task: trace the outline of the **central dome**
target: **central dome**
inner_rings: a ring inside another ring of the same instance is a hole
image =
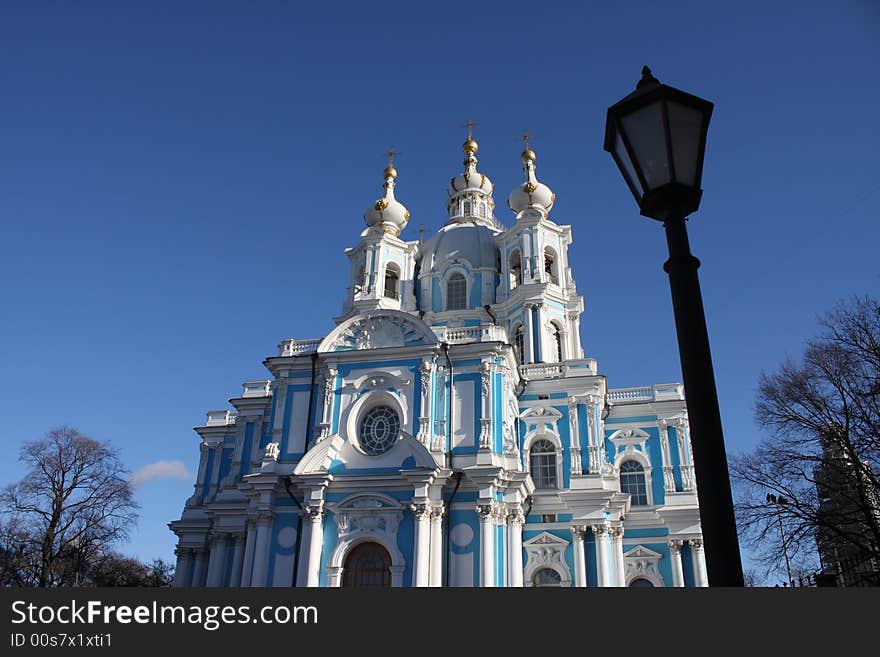
[[[500,252],[494,237],[500,232],[481,224],[468,222],[447,224],[422,245],[420,271],[441,273],[446,265],[457,262],[468,265],[472,269],[491,269],[498,272],[500,260]]]

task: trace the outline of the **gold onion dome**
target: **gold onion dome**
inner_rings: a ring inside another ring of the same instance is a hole
[[[528,145],[521,155],[525,177],[524,183],[513,190],[508,199],[508,204],[512,211],[517,214],[531,208],[537,210],[546,216],[555,202],[555,194],[545,185],[537,180],[535,172],[536,153]]]
[[[463,192],[474,192],[484,195],[491,195],[493,191],[493,184],[489,178],[475,169],[478,161],[475,155],[478,149],[478,144],[470,135],[463,144],[462,149],[466,156],[463,163],[465,167],[464,172],[451,179],[448,193],[451,198]]]
[[[371,228],[378,225],[386,232],[397,237],[409,221],[410,214],[404,205],[397,201],[394,195],[395,181],[398,173],[391,162],[383,171],[385,180],[384,186],[385,192],[383,197],[379,199],[365,212],[364,217],[367,226]]]

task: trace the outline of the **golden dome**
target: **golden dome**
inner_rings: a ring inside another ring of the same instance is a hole
[[[462,145],[463,152],[471,154],[475,154],[478,149],[478,145],[476,141],[470,136]]]
[[[522,162],[524,163],[528,161],[534,162],[536,159],[536,154],[532,149],[527,147],[521,155]]]
[[[384,169],[384,176],[386,179],[390,177],[395,180],[398,175],[397,171],[391,163]]]

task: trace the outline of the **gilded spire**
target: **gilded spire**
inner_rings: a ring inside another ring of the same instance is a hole
[[[522,154],[521,153],[521,158],[524,164],[528,161],[534,162],[536,159],[536,155],[534,151],[530,148],[529,143],[530,139],[535,138],[535,135],[530,134],[526,129],[521,137],[524,143],[524,150]]]
[[[472,132],[472,128],[480,124],[470,119],[465,124],[458,126],[461,128],[467,128],[467,138],[462,147],[463,152],[467,155],[464,164],[467,165],[472,161],[476,164],[476,159],[474,156],[478,149],[478,143],[473,139]]]
[[[387,153],[384,155],[389,158],[389,162],[383,173],[386,179],[391,178],[392,180],[396,178],[398,174],[396,169],[394,167],[394,158],[402,153],[395,151],[392,145]]]

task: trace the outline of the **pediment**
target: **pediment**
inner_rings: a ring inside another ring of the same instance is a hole
[[[437,344],[436,335],[426,324],[416,317],[405,312],[390,310],[377,310],[358,315],[348,319],[334,329],[321,343],[318,348],[318,353],[385,348],[405,347]]]
[[[608,440],[618,445],[638,445],[643,443],[650,438],[649,434],[643,430],[638,428],[625,428],[615,432],[608,437]]]
[[[563,548],[568,545],[569,541],[548,532],[542,532],[542,533],[522,543],[524,547],[553,546]]]
[[[550,406],[536,406],[527,409],[523,412],[519,414],[519,418],[528,425],[544,425],[557,423],[562,417],[562,413]]]
[[[661,554],[643,546],[639,545],[624,553],[624,558],[658,560],[662,558]]]
[[[400,503],[392,498],[384,495],[371,493],[367,494],[359,493],[346,498],[335,505],[334,510],[338,512],[361,513],[372,513],[385,510],[398,510],[402,508]]]
[[[336,434],[320,441],[301,460],[294,471],[294,475],[309,474],[355,474],[368,476],[380,473],[384,476],[391,475],[396,471],[423,468],[434,470],[438,467],[432,455],[421,443],[408,433],[402,432],[401,437],[394,446],[386,452],[377,456],[365,454],[354,446],[351,442]]]

